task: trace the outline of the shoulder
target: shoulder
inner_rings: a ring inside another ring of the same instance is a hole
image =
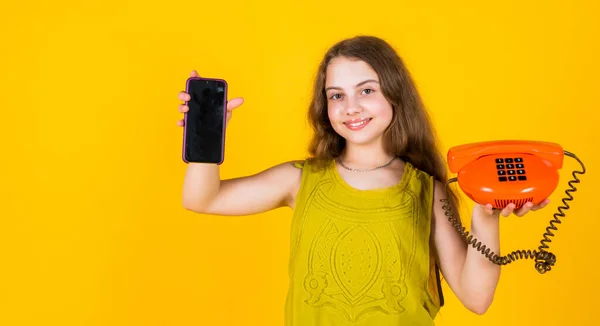
[[[409,163],[406,163],[409,165],[407,170],[409,182],[408,180],[409,188],[418,195],[423,204],[428,206],[428,209],[433,209],[432,213],[434,216],[439,215],[441,209],[448,197],[448,192],[445,183],[439,180],[429,173],[424,171]]]
[[[288,180],[291,181],[299,181],[302,174],[303,164],[304,166],[304,160],[291,160],[293,161],[288,161],[275,165],[268,169],[264,171],[269,174],[273,177],[279,178],[280,181]]]
[[[420,169],[416,166],[408,161],[404,161],[406,166],[404,170],[405,175],[404,178],[407,179],[408,186],[414,191],[418,192],[422,195],[430,196],[435,194],[435,190],[438,186],[437,180],[430,174]]]
[[[331,160],[325,159],[319,159],[310,157],[303,160],[291,161],[291,163],[296,169],[300,170],[305,174],[321,174],[327,172],[331,167]]]
[[[256,174],[245,178],[253,182],[268,185],[274,185],[287,191],[293,190],[300,182],[302,174],[302,170],[296,167],[302,162],[300,161],[285,161],[287,162],[280,163],[267,168]]]
[[[291,205],[295,200],[296,195],[301,184],[302,176],[302,168],[301,168],[303,161],[299,160],[292,161],[288,161],[277,164],[270,167],[253,176],[250,177],[253,183],[262,185],[260,189],[273,189],[273,193],[277,193],[277,196],[281,196],[287,205]]]
[[[433,180],[434,195],[435,199],[442,199],[446,198],[447,194],[446,193],[446,187],[444,183],[438,180]]]
[[[287,162],[287,163],[291,163],[295,168],[302,170],[307,163],[306,164],[306,160],[298,160],[294,161]]]
[[[423,190],[430,192],[434,197],[437,200],[443,199],[447,197],[448,191],[445,182],[438,179],[431,174],[425,171],[420,169],[408,161],[406,161],[407,166],[407,172],[411,180],[423,186],[426,185],[427,187]]]
[[[303,181],[317,177],[317,178],[327,171],[327,167],[326,163],[319,162],[312,158],[308,158],[306,159],[289,161],[281,164],[275,167],[277,169],[281,171],[281,174],[285,174],[285,176],[293,179],[299,183]]]

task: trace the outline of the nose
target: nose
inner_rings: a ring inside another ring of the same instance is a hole
[[[347,97],[347,100],[345,104],[345,113],[348,115],[354,115],[362,112],[362,108],[360,105],[359,101],[358,101],[351,97]]]

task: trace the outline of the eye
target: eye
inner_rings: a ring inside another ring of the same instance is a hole
[[[372,89],[364,89],[363,92],[367,92],[367,94],[374,92],[374,90]]]
[[[328,98],[336,100],[335,99],[340,99],[338,98],[340,97],[341,97],[341,94],[334,94],[332,95]],[[336,96],[340,96],[339,97],[337,98],[336,97]]]

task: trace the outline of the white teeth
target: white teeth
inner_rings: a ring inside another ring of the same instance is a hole
[[[357,127],[361,126],[365,124],[370,120],[368,119],[364,119],[362,120],[357,122],[351,123],[347,123],[349,126],[353,127]]]

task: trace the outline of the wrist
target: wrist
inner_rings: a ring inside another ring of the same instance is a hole
[[[491,212],[484,206],[477,203],[473,209],[472,216],[472,222],[492,223],[496,223],[495,224],[499,223],[500,211],[495,209]]]
[[[473,210],[471,224],[471,233],[480,240],[495,241],[497,239],[499,231],[499,213],[495,211],[490,214],[484,206],[477,204]]]

